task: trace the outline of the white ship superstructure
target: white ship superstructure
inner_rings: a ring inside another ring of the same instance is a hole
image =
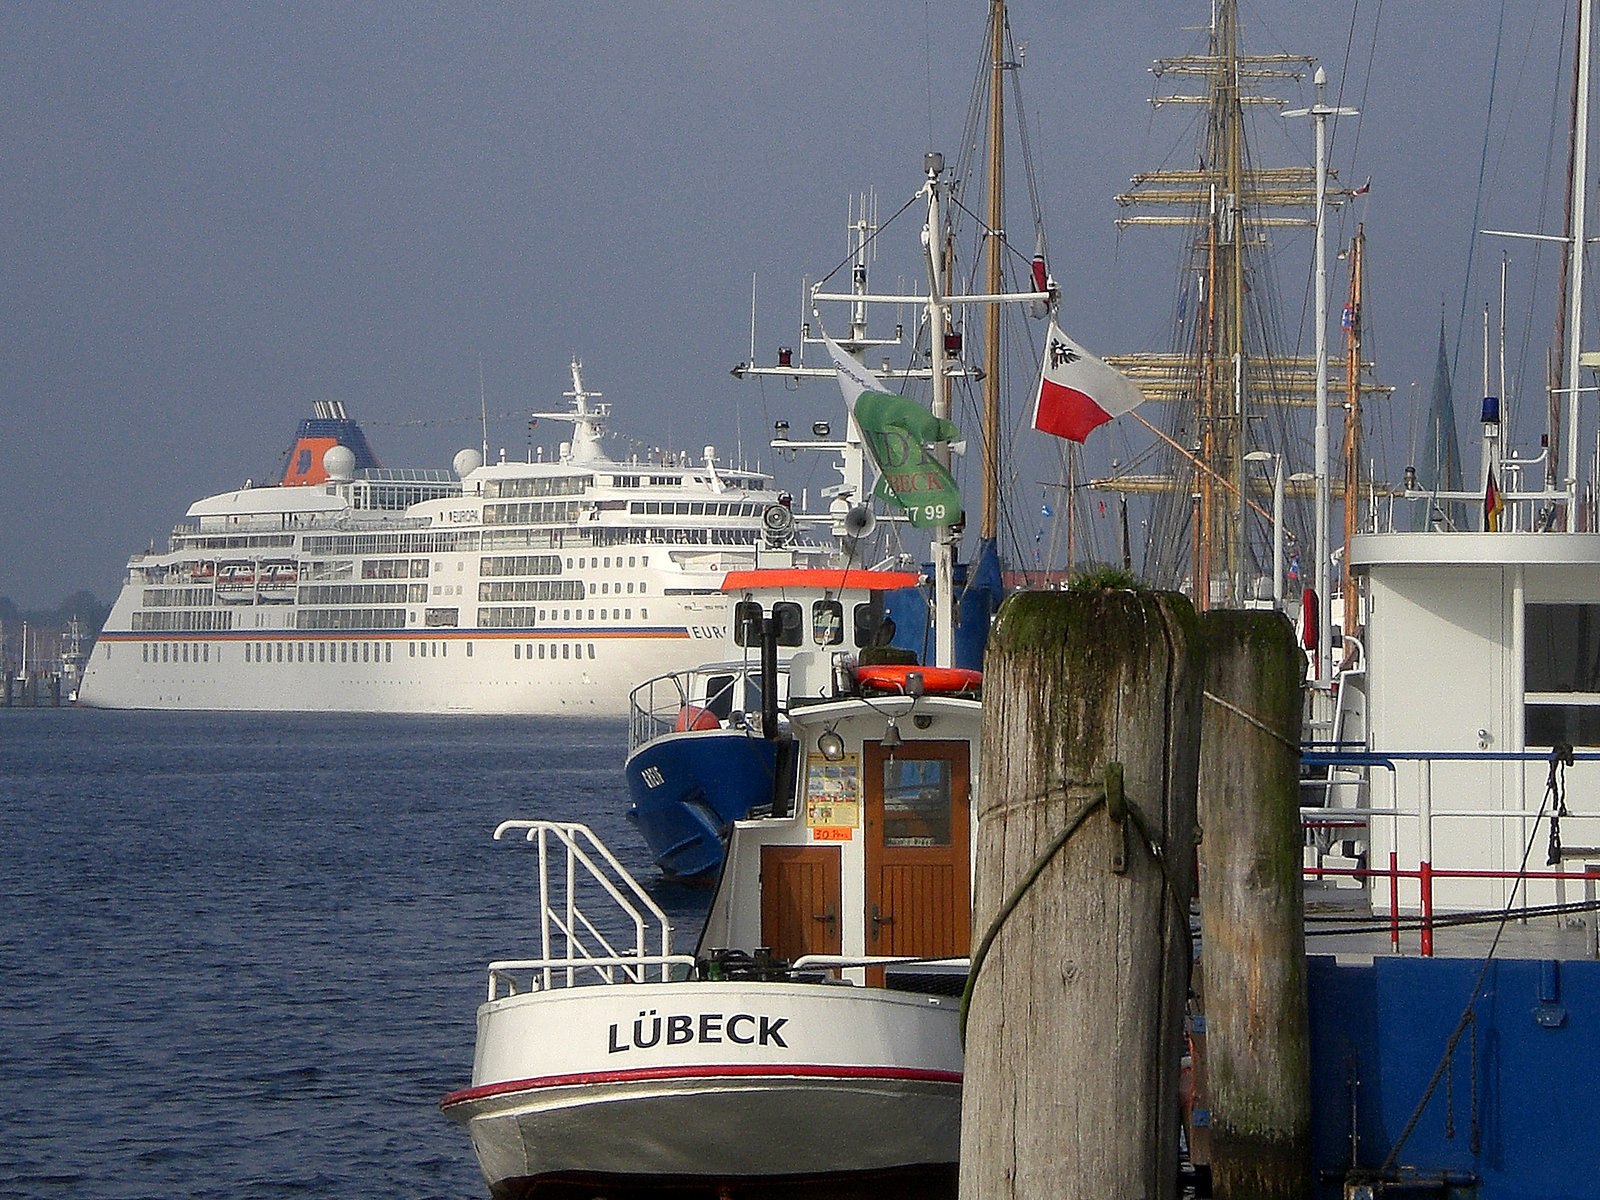
[[[340,405],[319,403],[317,417],[303,423],[283,483],[213,495],[192,505],[165,553],[137,553],[85,671],[78,702],[101,707],[224,710],[626,714],[629,690],[642,678],[695,664],[726,636],[728,603],[720,587],[727,570],[791,561],[792,520],[763,474],[719,465],[710,446],[701,460],[614,461],[601,449],[600,431],[609,406],[594,403],[573,363],[573,408],[535,417],[573,422],[573,435],[553,461],[483,463],[479,451],[461,451],[452,471],[387,470],[379,467]]]

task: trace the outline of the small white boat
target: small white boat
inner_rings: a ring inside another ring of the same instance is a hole
[[[793,791],[768,814],[734,823],[713,905],[693,953],[676,953],[667,917],[584,826],[536,821],[507,821],[495,837],[524,836],[539,848],[542,913],[538,956],[491,964],[470,1086],[443,1098],[442,1111],[467,1127],[494,1196],[562,1195],[564,1185],[604,1187],[607,1194],[769,1195],[804,1185],[828,1195],[954,1195],[959,1144],[962,1061],[958,1023],[970,927],[971,814],[981,703],[972,694],[935,694],[915,666],[902,666],[904,693],[865,695],[854,686],[853,656],[823,646],[792,655],[789,727],[797,750]]]

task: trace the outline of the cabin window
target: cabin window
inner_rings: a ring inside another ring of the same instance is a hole
[[[1600,746],[1600,604],[1527,604],[1525,616],[1525,744],[1529,746],[1552,746],[1560,742],[1576,746]]]
[[[596,652],[594,644],[587,644],[587,653],[588,657],[592,662],[596,657]]]
[[[880,600],[855,605],[853,613],[853,631],[855,648],[886,645],[893,639],[894,624],[885,614]]]
[[[883,843],[885,847],[934,847],[951,845],[951,762],[944,759],[889,759],[883,764]]]
[[[734,630],[735,644],[741,646],[760,646],[763,613],[760,604],[754,601],[738,601],[734,609]]]
[[[843,606],[838,600],[821,600],[813,603],[812,610],[813,639],[817,645],[829,646],[842,644],[844,639],[843,628]]]
[[[150,647],[146,644],[141,646],[142,652],[142,661],[149,663],[149,653]],[[109,658],[109,652],[108,655]]]
[[[803,615],[801,605],[794,602],[778,602],[773,607],[773,615],[777,623],[777,636],[779,646],[798,647],[803,644]]]
[[[514,660],[520,660],[522,656],[521,651],[521,644],[514,644]]]
[[[466,657],[473,657],[473,643],[469,641],[466,644]]]
[[[734,707],[736,677],[728,674],[720,674],[707,677],[707,693],[705,707],[724,722],[729,720]]]
[[[545,645],[541,643],[538,647],[538,656],[541,661],[546,657],[545,650]]]
[[[392,643],[384,643],[384,661],[387,663],[392,662]]]

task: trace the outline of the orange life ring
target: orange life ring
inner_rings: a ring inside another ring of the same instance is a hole
[[[915,674],[922,676],[924,694],[954,694],[977,692],[982,686],[982,672],[973,669],[901,665],[872,665],[857,667],[856,678],[860,686],[905,693],[908,677]]]
[[[674,726],[675,732],[717,730],[720,726],[719,718],[711,710],[693,705],[684,705],[677,715]]]

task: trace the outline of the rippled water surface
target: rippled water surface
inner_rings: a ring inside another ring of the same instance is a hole
[[[438,1113],[437,1099],[468,1081],[486,961],[531,951],[534,859],[527,848],[490,842],[493,826],[509,816],[585,821],[649,884],[690,942],[704,898],[657,881],[639,838],[624,819],[624,723],[527,719],[145,714],[0,710],[0,1154],[0,1194],[83,1197],[220,1196],[486,1196],[466,1134]]]

